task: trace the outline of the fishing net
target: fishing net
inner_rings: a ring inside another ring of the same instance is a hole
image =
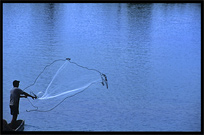
[[[28,86],[24,89],[24,91],[31,94],[32,95],[37,97],[37,99],[33,100],[29,100],[29,98],[27,98],[33,107],[27,110],[28,112],[33,111],[39,111],[44,112],[49,111],[55,108],[65,100],[66,98],[74,96],[79,93],[83,92],[86,89],[97,83],[100,83],[108,88],[107,78],[106,75],[95,69],[91,69],[80,65],[74,62],[72,62],[70,58],[66,58],[65,60],[56,60],[51,63],[44,68],[37,77],[34,82],[34,83]]]

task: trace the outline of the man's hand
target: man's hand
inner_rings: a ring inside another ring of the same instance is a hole
[[[33,97],[35,96],[32,96],[33,101],[35,99],[37,99],[37,96]]]

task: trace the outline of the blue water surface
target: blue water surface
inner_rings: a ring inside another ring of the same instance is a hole
[[[68,57],[73,61],[79,63],[84,66],[99,70],[107,75],[109,83],[109,90],[101,85],[93,85],[83,92],[73,97],[67,99],[54,110],[47,112],[26,112],[27,108],[32,107],[27,99],[21,99],[20,104],[20,112],[18,119],[25,119],[25,131],[201,131],[201,5],[193,3],[168,4],[156,3],[144,4],[110,3],[20,3],[3,3],[3,118],[10,122],[12,117],[10,114],[9,101],[10,91],[12,88],[12,81],[16,79],[21,81],[20,86],[22,89],[31,84],[46,65],[57,59],[64,59]],[[45,80],[52,80],[49,76]]]

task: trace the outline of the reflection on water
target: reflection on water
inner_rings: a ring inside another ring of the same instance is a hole
[[[90,88],[82,94],[66,100],[65,102],[53,111],[48,113],[28,113],[24,111],[31,105],[26,100],[22,99],[19,118],[23,119],[35,128],[29,126],[25,129],[30,131],[34,130],[45,131],[50,130],[73,131],[185,131],[200,131],[200,49],[201,40],[200,31],[201,27],[200,12],[200,4],[188,3],[173,4],[151,3],[149,4],[143,3],[36,3],[3,3],[3,117],[9,121],[12,119],[9,113],[9,91],[12,87],[11,82],[15,79],[21,80],[21,88],[24,88],[33,82],[41,70],[48,64],[57,59],[70,58],[81,65],[100,70],[108,76],[110,86],[108,91],[104,90],[103,87],[97,86]],[[41,123],[37,122],[41,119],[45,119]],[[56,128],[56,124],[61,126]],[[52,78],[48,77],[47,81]]]

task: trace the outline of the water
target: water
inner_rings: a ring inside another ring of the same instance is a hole
[[[107,4],[89,3],[79,4],[59,3],[55,4],[31,3],[3,3],[3,118],[11,122],[11,117],[9,107],[9,92],[12,87],[12,81],[16,79],[21,81],[20,86],[22,89],[31,84],[46,65],[57,59],[64,59],[68,57],[74,61],[88,67],[97,69],[108,75],[109,85],[108,90],[100,85],[92,86],[82,93],[67,99],[55,109],[49,112],[44,113],[40,112],[26,112],[27,108],[31,107],[30,103],[25,99],[21,99],[19,119],[24,119],[26,123],[25,127],[25,131],[201,131],[201,23],[201,5],[192,3],[170,4],[131,4],[121,3]],[[47,77],[48,80],[53,78]]]

